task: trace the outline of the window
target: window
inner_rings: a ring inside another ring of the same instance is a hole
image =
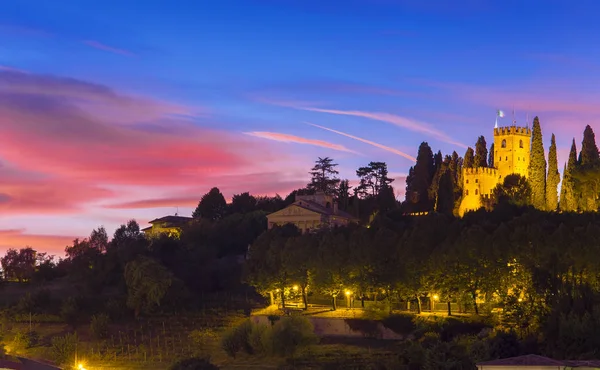
[[[499,157],[499,161],[501,161],[501,157]]]
[[[507,155],[505,158],[506,162],[508,159]]]
[[[522,148],[523,148],[523,142],[521,139],[519,142],[519,147]]]
[[[467,193],[465,193],[468,197],[469,193],[468,189],[464,191]]]
[[[466,183],[467,184],[469,184],[469,180],[467,178]]]
[[[478,195],[478,189],[475,189],[475,195]]]
[[[506,148],[506,141],[507,140],[503,139],[501,145],[502,148]]]
[[[475,183],[478,183],[478,179],[475,179]]]

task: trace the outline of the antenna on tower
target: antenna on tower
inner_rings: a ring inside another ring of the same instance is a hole
[[[176,211],[175,216],[178,216],[178,206],[176,206]]]
[[[515,115],[514,105],[513,104],[512,115],[513,119],[512,122],[513,126],[516,126],[516,122]]]

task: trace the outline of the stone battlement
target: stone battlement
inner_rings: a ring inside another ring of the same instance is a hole
[[[504,127],[494,128],[494,136],[513,135],[518,135],[530,137],[531,135],[531,129],[530,129],[526,127],[508,126],[510,127]]]
[[[464,168],[464,174],[465,176],[476,175],[490,175],[497,176],[499,171],[495,168],[483,167],[478,167],[476,168]]]

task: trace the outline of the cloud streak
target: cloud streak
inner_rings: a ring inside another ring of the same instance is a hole
[[[347,137],[376,147],[403,157],[412,161],[416,161],[416,158],[408,154],[396,149],[365,139],[355,136],[339,131],[329,128],[311,123],[305,122],[306,124],[325,130]]]
[[[294,143],[298,144],[311,145],[334,150],[345,152],[353,153],[357,154],[357,152],[349,149],[342,145],[336,144],[321,140],[309,139],[297,136],[282,133],[268,132],[260,132],[257,131],[253,132],[246,132],[245,134],[255,137],[286,143]]]
[[[111,53],[129,57],[133,57],[137,56],[133,53],[127,50],[112,47],[93,40],[86,40],[82,42],[86,45],[99,50],[106,51]]]
[[[312,107],[296,107],[296,109],[338,115],[342,115],[358,117],[384,122],[416,132],[422,133],[451,144],[466,148],[467,146],[455,140],[439,130],[434,128],[427,124],[400,116],[388,113],[378,112],[354,111],[316,108]]]
[[[47,251],[52,254],[56,254],[60,256],[64,255],[64,250],[67,245],[71,245],[75,237],[70,236],[54,235],[33,234],[29,233],[24,229],[0,229],[0,250],[5,251],[9,248],[23,248],[27,246],[31,246],[38,251]]]

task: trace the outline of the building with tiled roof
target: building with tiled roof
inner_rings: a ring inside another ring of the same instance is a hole
[[[178,237],[181,233],[182,228],[190,223],[194,219],[190,217],[185,217],[176,215],[172,216],[170,215],[150,221],[149,222],[152,226],[142,229],[143,232],[148,236],[152,237],[164,234],[168,235],[172,237]]]
[[[339,209],[337,204],[330,195],[319,192],[313,195],[296,195],[294,203],[279,211],[272,213],[267,216],[269,229],[276,225],[293,224],[297,226],[303,233],[312,230],[318,229],[324,227],[341,226],[360,221],[350,214]]]
[[[589,370],[596,370],[600,369],[600,360],[557,360],[542,356],[530,354],[521,356],[495,360],[478,363],[477,366],[478,370],[513,370],[517,369],[532,370]]]

